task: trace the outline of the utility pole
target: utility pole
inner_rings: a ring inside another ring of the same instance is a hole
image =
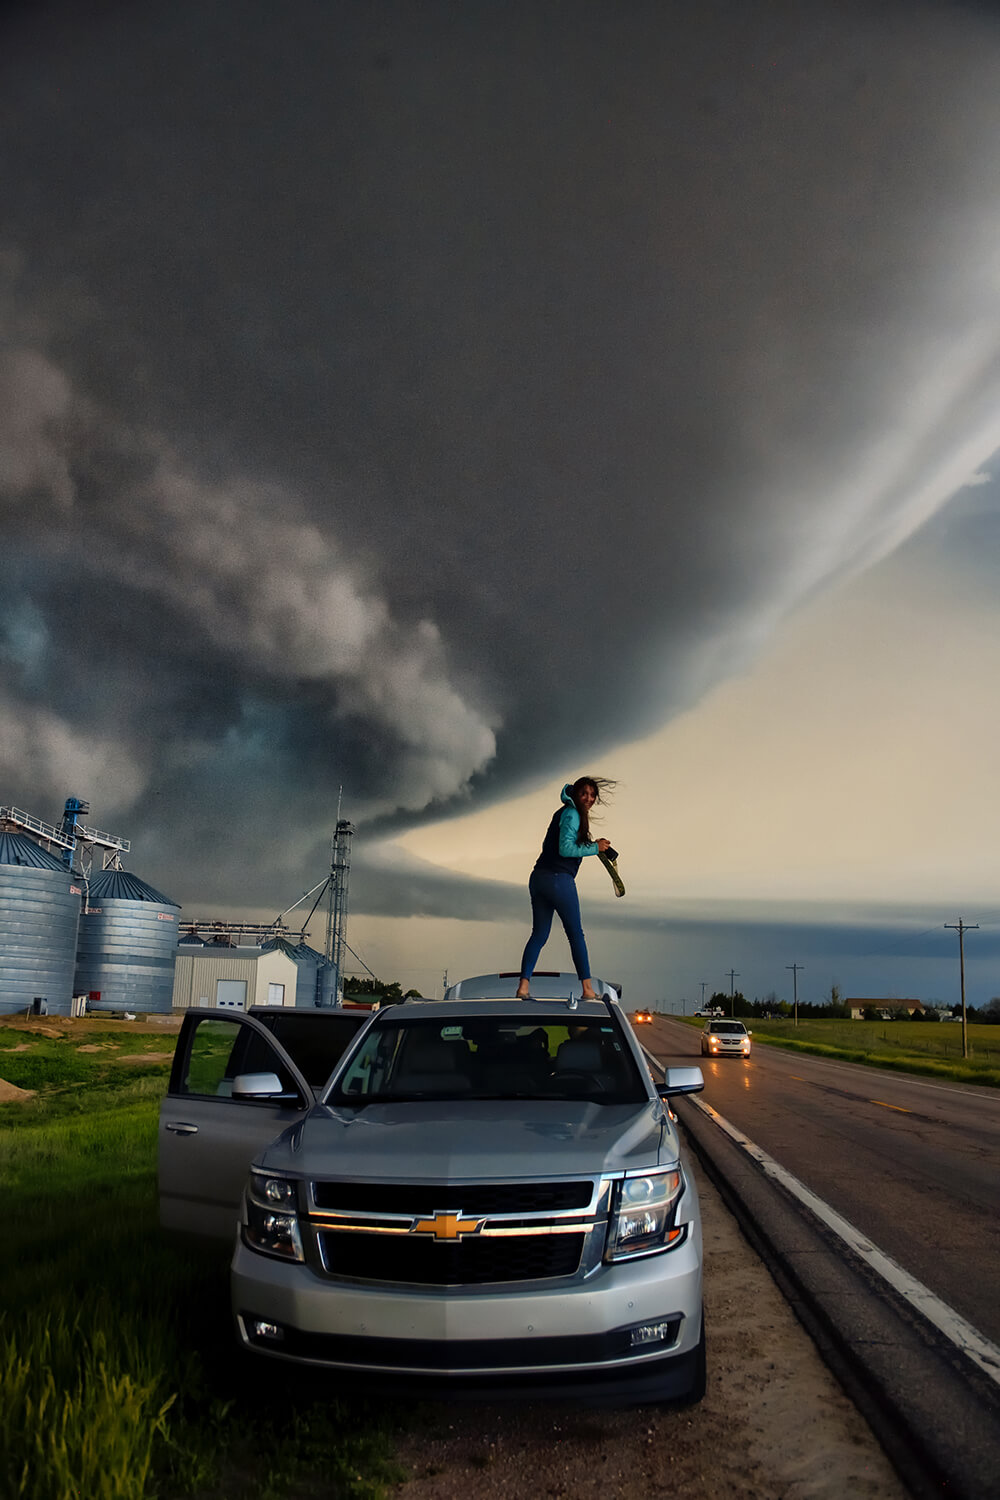
[[[448,972],[447,967],[443,972],[443,994],[446,995],[448,987]]]
[[[705,992],[707,985],[706,981],[700,981],[701,993],[701,1008],[704,1012],[705,1004]]]
[[[797,973],[801,968],[804,972],[804,967],[796,963],[785,967],[793,972],[794,1017],[793,1023],[796,1027],[798,1023],[797,1010]]]
[[[729,971],[730,983],[731,1013],[732,1018],[734,1015],[734,981],[735,977],[739,977],[739,971],[731,970]]]
[[[979,924],[965,924],[960,917],[958,924],[944,924],[946,929],[957,930],[959,937],[961,1002],[962,1014],[962,1032],[963,1058],[968,1058],[969,1053],[968,1046],[967,1017],[965,991],[964,964],[964,932],[970,930],[978,930]]]

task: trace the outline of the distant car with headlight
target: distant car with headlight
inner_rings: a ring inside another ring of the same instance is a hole
[[[743,1022],[732,1020],[720,1020],[716,1019],[708,1022],[703,1030],[701,1038],[701,1054],[710,1056],[733,1055],[746,1057],[750,1055],[752,1033],[748,1031]]]
[[[496,975],[461,981],[444,1001],[410,1001],[370,1016],[322,1086],[310,1082],[300,1062],[252,1015],[189,1012],[182,1028],[160,1124],[160,1209],[163,1226],[235,1240],[231,1274],[233,1315],[242,1344],[262,1355],[326,1369],[393,1388],[492,1393],[500,1388],[553,1397],[581,1390],[627,1403],[701,1398],[705,1387],[701,1226],[697,1199],[667,1100],[704,1087],[700,1068],[671,1068],[658,1086],[611,987],[594,980],[602,998],[584,1002],[576,977],[547,976],[529,1002],[512,998],[510,981]]]
[[[648,1010],[638,1010],[634,1013],[633,1020],[634,1024],[647,1024],[652,1022],[653,1016],[652,1012]]]

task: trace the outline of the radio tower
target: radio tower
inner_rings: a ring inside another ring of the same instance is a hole
[[[338,818],[331,848],[331,864],[325,956],[332,968],[332,985],[323,987],[332,993],[334,1005],[342,1002],[342,980],[348,909],[350,862],[350,842],[354,832],[353,823]]]

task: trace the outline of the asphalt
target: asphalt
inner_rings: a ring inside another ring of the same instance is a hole
[[[992,1500],[1000,1495],[1000,1388],[801,1203],[724,1132],[693,1100],[678,1098],[674,1106],[688,1142],[834,1374],[864,1416],[914,1499]]]

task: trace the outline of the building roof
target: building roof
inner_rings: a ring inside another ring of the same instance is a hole
[[[175,906],[178,910],[180,906],[130,872],[121,870],[107,869],[93,876],[90,882],[89,892],[91,901],[123,900],[148,902],[161,905]]]
[[[44,849],[33,840],[23,834],[12,832],[0,832],[0,865],[12,865],[57,870],[69,876],[72,872],[59,857]]]
[[[320,965],[326,965],[327,962],[326,955],[304,942],[297,944],[297,951],[301,957],[316,961]]]
[[[870,1007],[884,1009],[913,1008],[925,1009],[926,1008],[920,1000],[912,998],[893,997],[869,998],[846,997],[843,1002],[849,1007],[860,1008]]]
[[[260,945],[261,952],[278,951],[284,954],[297,963],[301,960],[297,947],[281,937],[273,937]]]
[[[189,934],[178,938],[178,947],[184,946],[189,949],[197,948],[201,951],[197,954],[189,952],[189,957],[220,958],[247,960],[257,960],[274,952],[279,952],[294,964],[298,962],[293,949],[289,949],[278,943],[271,943],[263,946],[243,944],[239,945],[215,942],[204,943],[199,940],[193,940]]]

